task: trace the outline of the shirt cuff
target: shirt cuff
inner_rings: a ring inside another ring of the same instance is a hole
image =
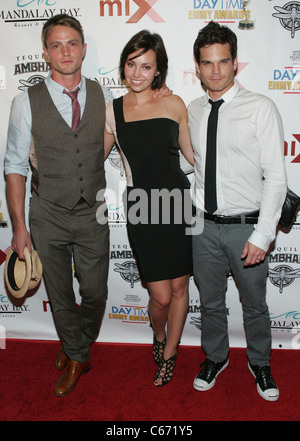
[[[5,175],[12,174],[18,174],[22,176],[27,177],[28,173],[28,168],[23,168],[11,166],[5,166],[4,170],[5,174]]]
[[[255,230],[254,230],[252,234],[250,236],[248,240],[248,242],[260,248],[266,252],[267,252],[271,243],[273,239],[269,238],[271,237],[266,236]]]

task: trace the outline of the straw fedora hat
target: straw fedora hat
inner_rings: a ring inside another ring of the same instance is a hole
[[[39,283],[41,279],[43,269],[37,251],[33,250],[31,256],[26,246],[24,252],[25,260],[19,260],[17,253],[10,248],[6,258],[5,267],[5,280],[8,290],[14,297],[19,298],[23,297],[28,291],[36,287]]]

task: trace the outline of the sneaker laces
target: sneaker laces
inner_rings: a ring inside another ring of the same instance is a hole
[[[266,366],[258,369],[257,375],[256,378],[256,383],[259,383],[262,390],[265,390],[273,388],[277,388],[277,386],[271,374],[271,371],[270,366]]]
[[[214,378],[216,373],[218,372],[217,365],[216,363],[210,360],[206,359],[205,361],[200,364],[200,367],[204,367],[203,368],[198,375],[197,378],[201,378],[199,379],[205,378],[206,381],[212,379],[210,378]]]

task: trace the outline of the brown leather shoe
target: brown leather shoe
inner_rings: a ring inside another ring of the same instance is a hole
[[[76,386],[79,379],[82,373],[87,373],[91,367],[90,360],[84,363],[81,363],[77,361],[71,360],[70,361],[67,368],[58,380],[54,391],[56,396],[64,396],[73,391]]]
[[[61,371],[66,368],[70,360],[68,356],[65,353],[63,348],[62,346],[56,360],[56,367],[58,371]]]

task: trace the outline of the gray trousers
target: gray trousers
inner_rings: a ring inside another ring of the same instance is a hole
[[[200,292],[200,305],[202,327],[201,338],[202,347],[208,358],[215,362],[221,362],[228,356],[229,346],[226,300],[227,277],[231,269],[236,282],[242,304],[243,316],[247,345],[247,356],[250,363],[262,366],[268,364],[271,350],[271,334],[269,313],[266,301],[266,288],[268,265],[267,259],[259,264],[251,267],[244,267],[241,255],[245,244],[253,230],[253,225],[241,224],[221,225],[209,220],[204,220],[204,229],[202,234],[193,235],[193,248],[194,278]]]
[[[84,362],[89,358],[89,348],[91,343],[95,341],[98,336],[106,306],[107,294],[107,281],[109,261],[109,237],[108,224],[100,225],[96,219],[96,213],[99,203],[91,208],[85,203],[79,204],[72,210],[68,210],[52,203],[41,199],[35,193],[31,199],[30,214],[30,227],[34,243],[43,265],[43,274],[57,331],[63,345],[65,353],[73,360]],[[81,301],[80,307],[76,303],[73,287],[74,276],[75,272],[78,279],[80,289]]]

